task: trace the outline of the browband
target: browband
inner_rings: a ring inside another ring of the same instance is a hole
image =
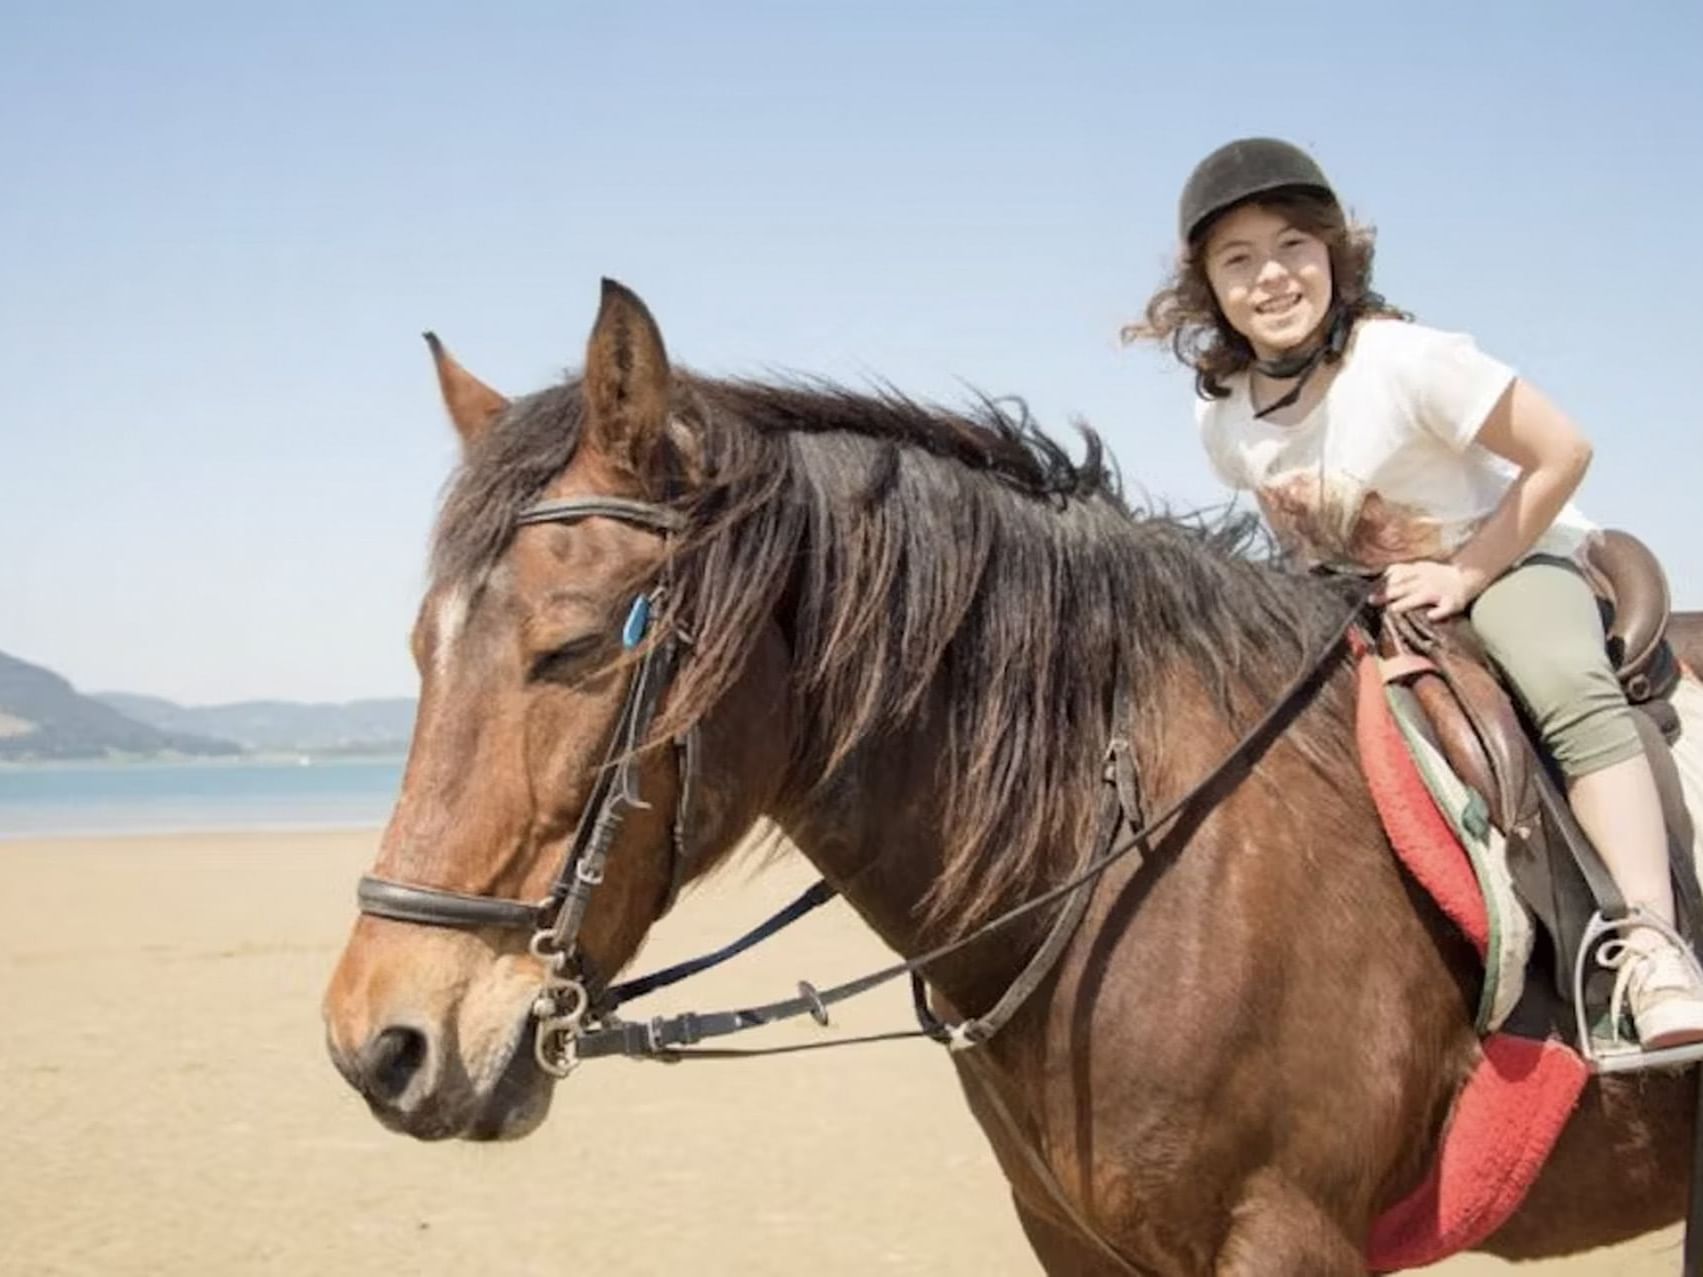
[[[515,516],[517,525],[556,522],[566,522],[589,517],[609,517],[667,532],[681,531],[686,525],[685,517],[679,512],[664,506],[632,499],[605,496],[601,497],[580,497],[534,503]]]

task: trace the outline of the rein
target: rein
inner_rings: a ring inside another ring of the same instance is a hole
[[[1124,837],[1115,837],[1118,821],[1114,815],[1110,845],[1065,882],[991,919],[962,938],[820,992],[803,981],[797,997],[750,1008],[709,1013],[688,1012],[643,1023],[617,1022],[581,1030],[574,1044],[576,1060],[612,1055],[666,1060],[746,1058],[925,1036],[960,1051],[986,1041],[1007,1021],[1055,963],[1089,902],[1085,889],[1131,853],[1149,846],[1155,834],[1208,794],[1239,764],[1262,752],[1288,725],[1288,715],[1311,700],[1301,698],[1354,626],[1375,583],[1355,583],[1346,616],[1261,716],[1203,777],[1154,817],[1138,827],[1128,741],[1116,737],[1107,751],[1112,804],[1129,828]],[[1029,964],[989,1014],[954,1025],[942,1024],[927,1009],[920,977],[922,969],[1052,904],[1074,896]],[[820,1024],[827,1025],[826,1008],[903,976],[910,975],[921,1029],[765,1049],[691,1048],[699,1041],[810,1014]]]
[[[677,624],[647,643],[650,620],[667,606],[673,563],[668,559],[661,583],[635,599],[621,636],[628,651],[641,651],[599,773],[548,896],[532,903],[364,876],[356,898],[362,912],[412,924],[469,928],[493,927],[533,931],[529,949],[549,971],[533,1006],[536,1062],[548,1073],[563,1078],[583,1059],[615,1055],[666,1060],[759,1056],[926,1036],[958,1051],[986,1042],[1014,1015],[1056,964],[1087,910],[1092,884],[1216,787],[1236,767],[1267,747],[1323,668],[1355,623],[1372,586],[1360,584],[1346,616],[1261,716],[1204,777],[1157,815],[1142,824],[1131,743],[1117,730],[1126,717],[1126,692],[1117,688],[1112,709],[1113,736],[1106,750],[1105,789],[1087,859],[1066,881],[988,921],[957,940],[822,991],[802,981],[796,997],[747,1008],[626,1022],[612,1014],[617,1006],[727,961],[834,897],[835,889],[819,881],[785,909],[720,951],[591,993],[597,985],[577,944],[580,929],[626,811],[644,807],[634,763],[689,640]],[[936,1019],[927,1007],[922,969],[1061,901],[1062,907],[1038,949],[995,1005],[982,1015],[949,1026]],[[748,1050],[695,1047],[698,1042],[809,1014],[820,1025],[828,1024],[828,1007],[909,974],[921,1028],[824,1042]],[[533,504],[519,514],[517,524],[566,523],[589,517],[613,518],[669,536],[685,527],[682,515],[667,507],[616,497],[579,497]],[[680,794],[672,825],[670,882],[662,912],[672,904],[688,868],[686,820],[697,769],[691,734],[676,742]]]

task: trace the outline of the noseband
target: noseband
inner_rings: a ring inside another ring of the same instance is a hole
[[[524,929],[531,932],[530,950],[550,971],[533,1009],[538,1019],[535,1047],[540,1065],[552,1073],[565,1072],[572,1062],[565,1048],[591,1004],[591,975],[577,942],[592,893],[602,881],[608,855],[627,811],[647,808],[639,792],[637,752],[646,739],[676,671],[682,647],[689,641],[675,623],[660,638],[646,645],[651,622],[667,605],[672,569],[665,567],[662,582],[635,598],[621,633],[624,649],[641,652],[595,782],[548,895],[536,902],[459,892],[368,875],[361,878],[356,896],[361,912],[403,922],[443,927]],[[669,536],[684,528],[684,517],[668,507],[623,498],[594,496],[539,502],[520,512],[516,524],[571,523],[590,517],[608,517]],[[696,772],[695,731],[675,740],[680,789],[672,824],[670,879],[662,910],[670,908],[683,882],[689,863],[685,822]]]

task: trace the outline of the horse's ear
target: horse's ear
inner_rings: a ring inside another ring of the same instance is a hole
[[[671,374],[661,332],[647,307],[637,295],[617,281],[603,279],[601,305],[588,342],[584,368],[584,389],[590,413],[589,424],[599,450],[631,468],[643,480],[666,436],[671,396]]]
[[[422,334],[429,347],[434,361],[445,406],[466,448],[473,446],[509,407],[509,400],[472,375],[456,361],[433,331]]]

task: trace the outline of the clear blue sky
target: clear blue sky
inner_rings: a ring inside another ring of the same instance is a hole
[[[54,667],[85,689],[123,688],[199,703],[260,696],[331,699],[412,692],[406,647],[436,495],[456,456],[418,331],[435,327],[472,368],[501,389],[533,390],[578,361],[603,273],[625,280],[651,302],[677,360],[711,372],[813,371],[953,399],[965,384],[1022,395],[1058,430],[1079,414],[1106,434],[1130,481],[1179,506],[1219,497],[1192,432],[1188,382],[1150,351],[1120,351],[1114,335],[1159,278],[1172,241],[1175,192],[1195,159],[1232,135],[1273,132],[1312,146],[1354,209],[1379,226],[1381,288],[1428,323],[1467,330],[1557,397],[1599,445],[1581,503],[1598,521],[1633,527],[1667,559],[1680,603],[1703,607],[1695,513],[1703,437],[1696,362],[1703,292],[1696,228],[1703,161],[1703,9],[1694,3],[1304,4],[175,4],[6,5],[0,24],[0,649]]]

